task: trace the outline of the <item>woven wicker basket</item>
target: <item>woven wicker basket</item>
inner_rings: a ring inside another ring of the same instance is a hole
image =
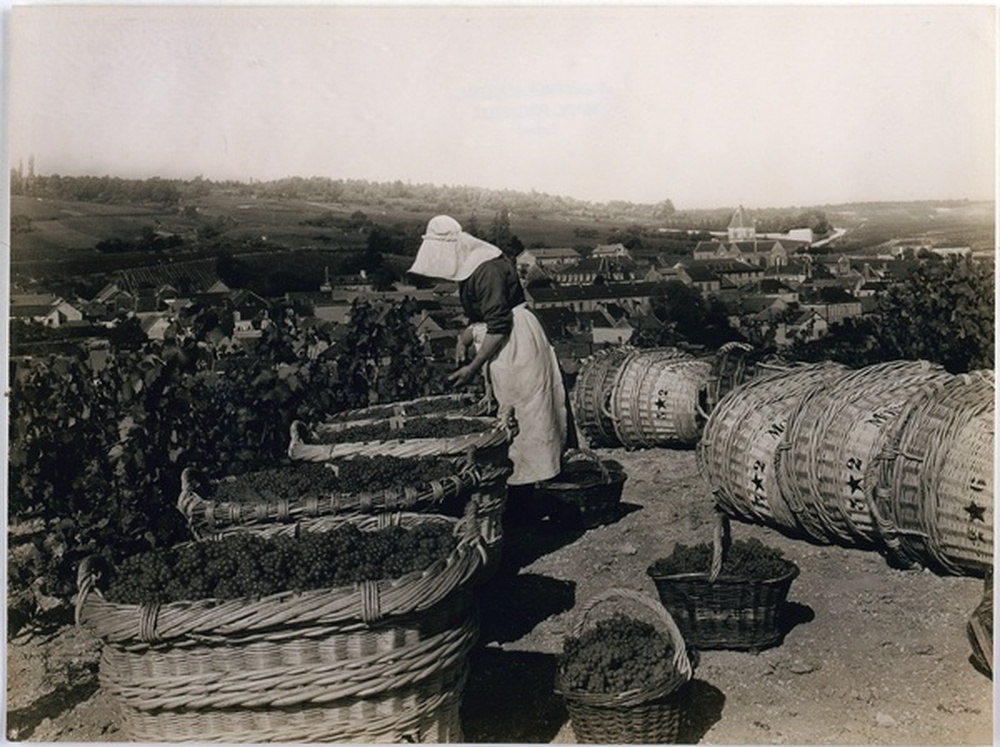
[[[556,692],[564,698],[575,735],[580,743],[620,744],[625,743],[650,744],[673,743],[677,740],[684,703],[684,687],[691,678],[693,671],[684,639],[669,613],[653,599],[633,590],[613,588],[595,596],[583,606],[574,625],[573,634],[577,638],[608,612],[638,613],[638,618],[651,623],[670,640],[673,656],[669,674],[652,687],[613,694],[601,694],[567,689],[557,675]]]
[[[384,420],[394,416],[417,416],[429,414],[442,414],[446,413],[470,416],[484,416],[489,414],[490,402],[486,399],[481,399],[471,394],[461,393],[456,394],[432,395],[415,399],[375,405],[339,412],[327,418],[325,422],[330,424],[354,421],[373,421]]]
[[[177,506],[196,535],[217,534],[232,530],[276,522],[289,523],[326,516],[406,511],[414,512],[439,511],[442,506],[469,497],[476,491],[485,491],[498,485],[509,473],[509,468],[472,464],[463,460],[457,460],[454,475],[427,482],[390,488],[378,492],[336,493],[287,499],[271,499],[258,495],[249,495],[241,502],[211,500],[203,497],[205,481],[191,468],[183,469]]]
[[[993,566],[994,442],[995,385],[992,370],[952,377],[945,383],[927,390],[911,408],[901,428],[897,456],[884,471],[876,502],[880,515],[880,529],[887,541],[912,561],[944,573],[979,575]]]
[[[552,521],[561,526],[589,528],[605,523],[612,516],[619,505],[627,475],[619,463],[612,460],[602,460],[593,452],[586,449],[577,449],[566,453],[561,474],[550,480],[536,484],[534,497],[543,504]]]
[[[459,455],[474,453],[477,461],[488,463],[497,463],[505,460],[507,448],[512,437],[511,431],[494,418],[475,418],[464,416],[445,416],[453,419],[471,421],[482,425],[482,431],[454,437],[430,438],[388,439],[375,441],[332,443],[310,443],[325,431],[342,431],[361,425],[368,425],[363,421],[320,424],[310,427],[300,421],[293,422],[290,428],[290,442],[287,455],[293,460],[324,461],[357,455],[362,456],[386,455],[405,457]],[[410,420],[433,416],[419,416]]]
[[[608,410],[608,399],[623,364],[636,350],[631,347],[616,347],[602,350],[583,360],[571,393],[571,403],[575,420],[580,431],[593,447],[612,447],[620,445],[613,422],[606,414]]]
[[[728,546],[728,519],[717,513],[718,518],[713,538],[712,566],[708,572],[659,575],[650,568],[647,572],[653,581],[663,605],[670,612],[688,645],[693,648],[758,651],[780,644],[784,635],[780,625],[780,615],[793,581],[800,574],[797,565],[785,560],[786,571],[772,578],[760,579],[721,576],[722,563]]]
[[[753,380],[726,395],[710,415],[697,448],[697,459],[700,472],[714,494],[717,502],[727,513],[742,519],[796,532],[801,530],[794,515],[783,499],[777,482],[776,469],[789,416],[800,398],[814,388],[823,386],[846,370],[842,365],[824,363],[799,366],[786,371],[778,371]]]
[[[702,401],[712,366],[709,361],[684,358],[657,350],[637,352],[624,363],[610,396],[608,416],[612,420],[619,442],[628,448],[691,445],[695,444],[701,435],[705,417]]]
[[[864,548],[874,548],[882,544],[872,508],[881,462],[894,458],[893,445],[904,413],[916,394],[925,387],[952,377],[944,369],[924,361],[892,361],[848,372],[805,394],[790,414],[777,476],[780,493],[797,517],[800,525],[815,541]]]
[[[111,603],[102,597],[89,565],[81,567],[76,620],[105,642],[100,675],[102,686],[120,702],[126,732],[132,740],[250,742],[277,741],[372,742],[417,741],[462,741],[458,713],[469,653],[477,637],[471,588],[485,562],[478,515],[472,510],[463,518],[408,514],[313,519],[313,532],[326,521],[333,527],[350,520],[366,531],[393,523],[447,522],[460,540],[452,554],[424,570],[393,579],[337,588],[275,594],[257,599],[195,601],[143,606]],[[276,534],[295,530],[290,525],[275,525],[259,531]]]

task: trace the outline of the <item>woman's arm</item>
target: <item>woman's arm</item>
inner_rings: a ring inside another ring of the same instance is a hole
[[[491,359],[507,339],[508,335],[487,332],[473,360],[468,364],[460,368],[449,376],[447,380],[458,386],[466,384],[480,371],[487,361]]]

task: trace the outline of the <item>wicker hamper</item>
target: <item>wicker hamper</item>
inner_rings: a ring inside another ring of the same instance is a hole
[[[780,616],[792,583],[799,573],[797,565],[790,561],[784,561],[785,571],[771,578],[757,579],[721,576],[722,562],[728,546],[728,519],[718,511],[713,539],[711,568],[706,572],[659,575],[651,568],[648,572],[666,609],[670,612],[688,645],[693,648],[759,651],[779,644],[783,637]]]
[[[612,422],[620,443],[629,448],[694,445],[700,438],[705,417],[702,402],[713,364],[704,360],[684,358],[657,350],[645,350],[637,353],[624,362],[609,398],[609,408],[607,415]]]
[[[489,414],[490,404],[488,398],[479,398],[472,394],[460,393],[457,394],[432,395],[409,400],[379,404],[339,412],[327,417],[326,423],[338,423],[356,421],[369,421],[382,420],[395,416],[415,416],[446,413],[469,416],[483,416]]]
[[[699,471],[714,494],[717,502],[726,512],[741,519],[795,532],[802,532],[795,516],[784,500],[777,484],[776,469],[789,416],[799,399],[813,388],[821,387],[842,374],[847,368],[837,364],[824,363],[800,366],[759,377],[732,391],[723,398],[710,414],[697,449]]]
[[[882,544],[872,507],[881,461],[894,458],[892,445],[906,409],[922,388],[952,377],[943,368],[924,361],[891,361],[848,372],[805,394],[799,401],[789,417],[777,474],[779,491],[798,519],[800,525],[818,542],[843,544],[851,547],[874,548]]]
[[[876,499],[880,520],[879,528],[888,543],[898,548],[904,558],[944,573],[959,575],[981,575],[993,566],[994,457],[995,388],[993,371],[979,371],[968,374],[958,375],[927,389],[908,411],[898,440],[897,457],[885,466]]]
[[[101,685],[120,703],[126,735],[140,741],[259,742],[273,741],[332,742],[462,741],[458,712],[467,669],[467,655],[478,635],[471,591],[485,559],[478,514],[472,508],[462,519],[424,514],[405,514],[320,518],[307,523],[312,531],[352,520],[364,531],[399,523],[446,522],[458,535],[455,551],[424,570],[394,579],[312,591],[279,593],[257,599],[205,600],[148,605],[116,604],[103,598],[89,564],[81,566],[76,621],[104,641],[100,675]],[[295,533],[295,525],[273,524],[261,533]]]
[[[535,499],[541,503],[553,522],[561,526],[570,527],[590,528],[604,523],[612,516],[619,505],[627,476],[621,464],[613,460],[603,460],[590,450],[578,449],[569,451],[564,460],[562,472],[550,480],[535,484]]]
[[[191,467],[182,471],[181,490],[177,505],[196,536],[210,535],[273,523],[290,523],[326,516],[406,511],[415,512],[440,512],[442,506],[463,499],[496,491],[510,470],[506,467],[478,465],[457,459],[453,475],[421,483],[395,486],[379,491],[347,493],[312,494],[295,498],[276,498],[250,493],[241,501],[220,501],[207,498],[213,485],[236,478],[226,478],[212,482],[206,481]]]
[[[592,447],[613,447],[621,445],[615,432],[614,424],[608,415],[608,398],[624,362],[635,353],[635,348],[625,346],[601,350],[583,360],[571,393],[571,403],[574,417],[581,434],[585,436]]]
[[[399,416],[398,423],[415,420],[430,420],[442,417],[475,425],[480,425],[482,429],[464,435],[448,437],[392,438],[370,441],[327,443],[319,442],[324,432],[344,432],[356,427],[368,425],[368,421],[350,421],[342,423],[321,423],[311,426],[299,421],[291,423],[288,456],[293,460],[324,461],[356,455],[385,455],[411,457],[473,454],[479,463],[501,464],[505,462],[507,449],[513,433],[496,418],[454,415],[436,416],[422,416],[411,417]]]
[[[609,613],[627,611],[627,615],[652,623],[657,630],[669,639],[673,654],[667,674],[660,680],[647,688],[607,694],[568,689],[562,680],[561,672],[557,674],[556,692],[562,696],[567,707],[574,733],[579,743],[620,744],[624,743],[647,744],[663,744],[677,742],[685,701],[685,686],[692,677],[693,669],[683,637],[668,612],[653,599],[633,590],[612,588],[590,599],[579,611],[572,635],[579,637],[603,616]]]

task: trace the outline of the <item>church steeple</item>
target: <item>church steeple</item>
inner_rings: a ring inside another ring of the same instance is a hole
[[[730,242],[741,241],[756,241],[756,231],[753,223],[744,207],[741,204],[734,213],[732,218],[728,226],[728,238]]]

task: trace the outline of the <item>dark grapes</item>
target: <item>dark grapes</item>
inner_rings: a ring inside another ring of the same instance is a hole
[[[781,551],[766,545],[756,538],[752,538],[745,540],[734,540],[724,555],[720,576],[742,579],[766,580],[775,578],[786,572],[789,566]],[[664,576],[687,573],[710,573],[713,550],[711,545],[707,543],[691,546],[680,543],[675,546],[670,556],[655,561],[649,568],[649,574],[655,576]]]
[[[363,531],[353,523],[345,523],[328,532],[303,532],[298,537],[286,536],[267,538],[255,533],[232,534],[218,540],[194,542],[135,555],[125,560],[114,574],[106,594],[108,601],[125,604],[166,603],[184,600],[254,598],[289,590],[295,591],[351,585],[360,582],[399,577],[413,571],[424,570],[436,560],[445,558],[458,546],[451,524],[446,522],[427,522],[408,528],[394,526],[374,531]]]
[[[317,442],[325,444],[350,443],[360,443],[372,441],[399,440],[426,438],[447,438],[485,432],[493,426],[490,421],[472,418],[425,417],[404,420],[399,428],[392,428],[388,420],[382,422],[357,425],[335,430],[321,430],[317,435]]]
[[[559,686],[564,690],[608,694],[655,687],[673,675],[673,647],[667,636],[648,623],[631,618],[621,613],[616,613],[611,617],[599,622],[578,637],[567,637],[558,665]]]

